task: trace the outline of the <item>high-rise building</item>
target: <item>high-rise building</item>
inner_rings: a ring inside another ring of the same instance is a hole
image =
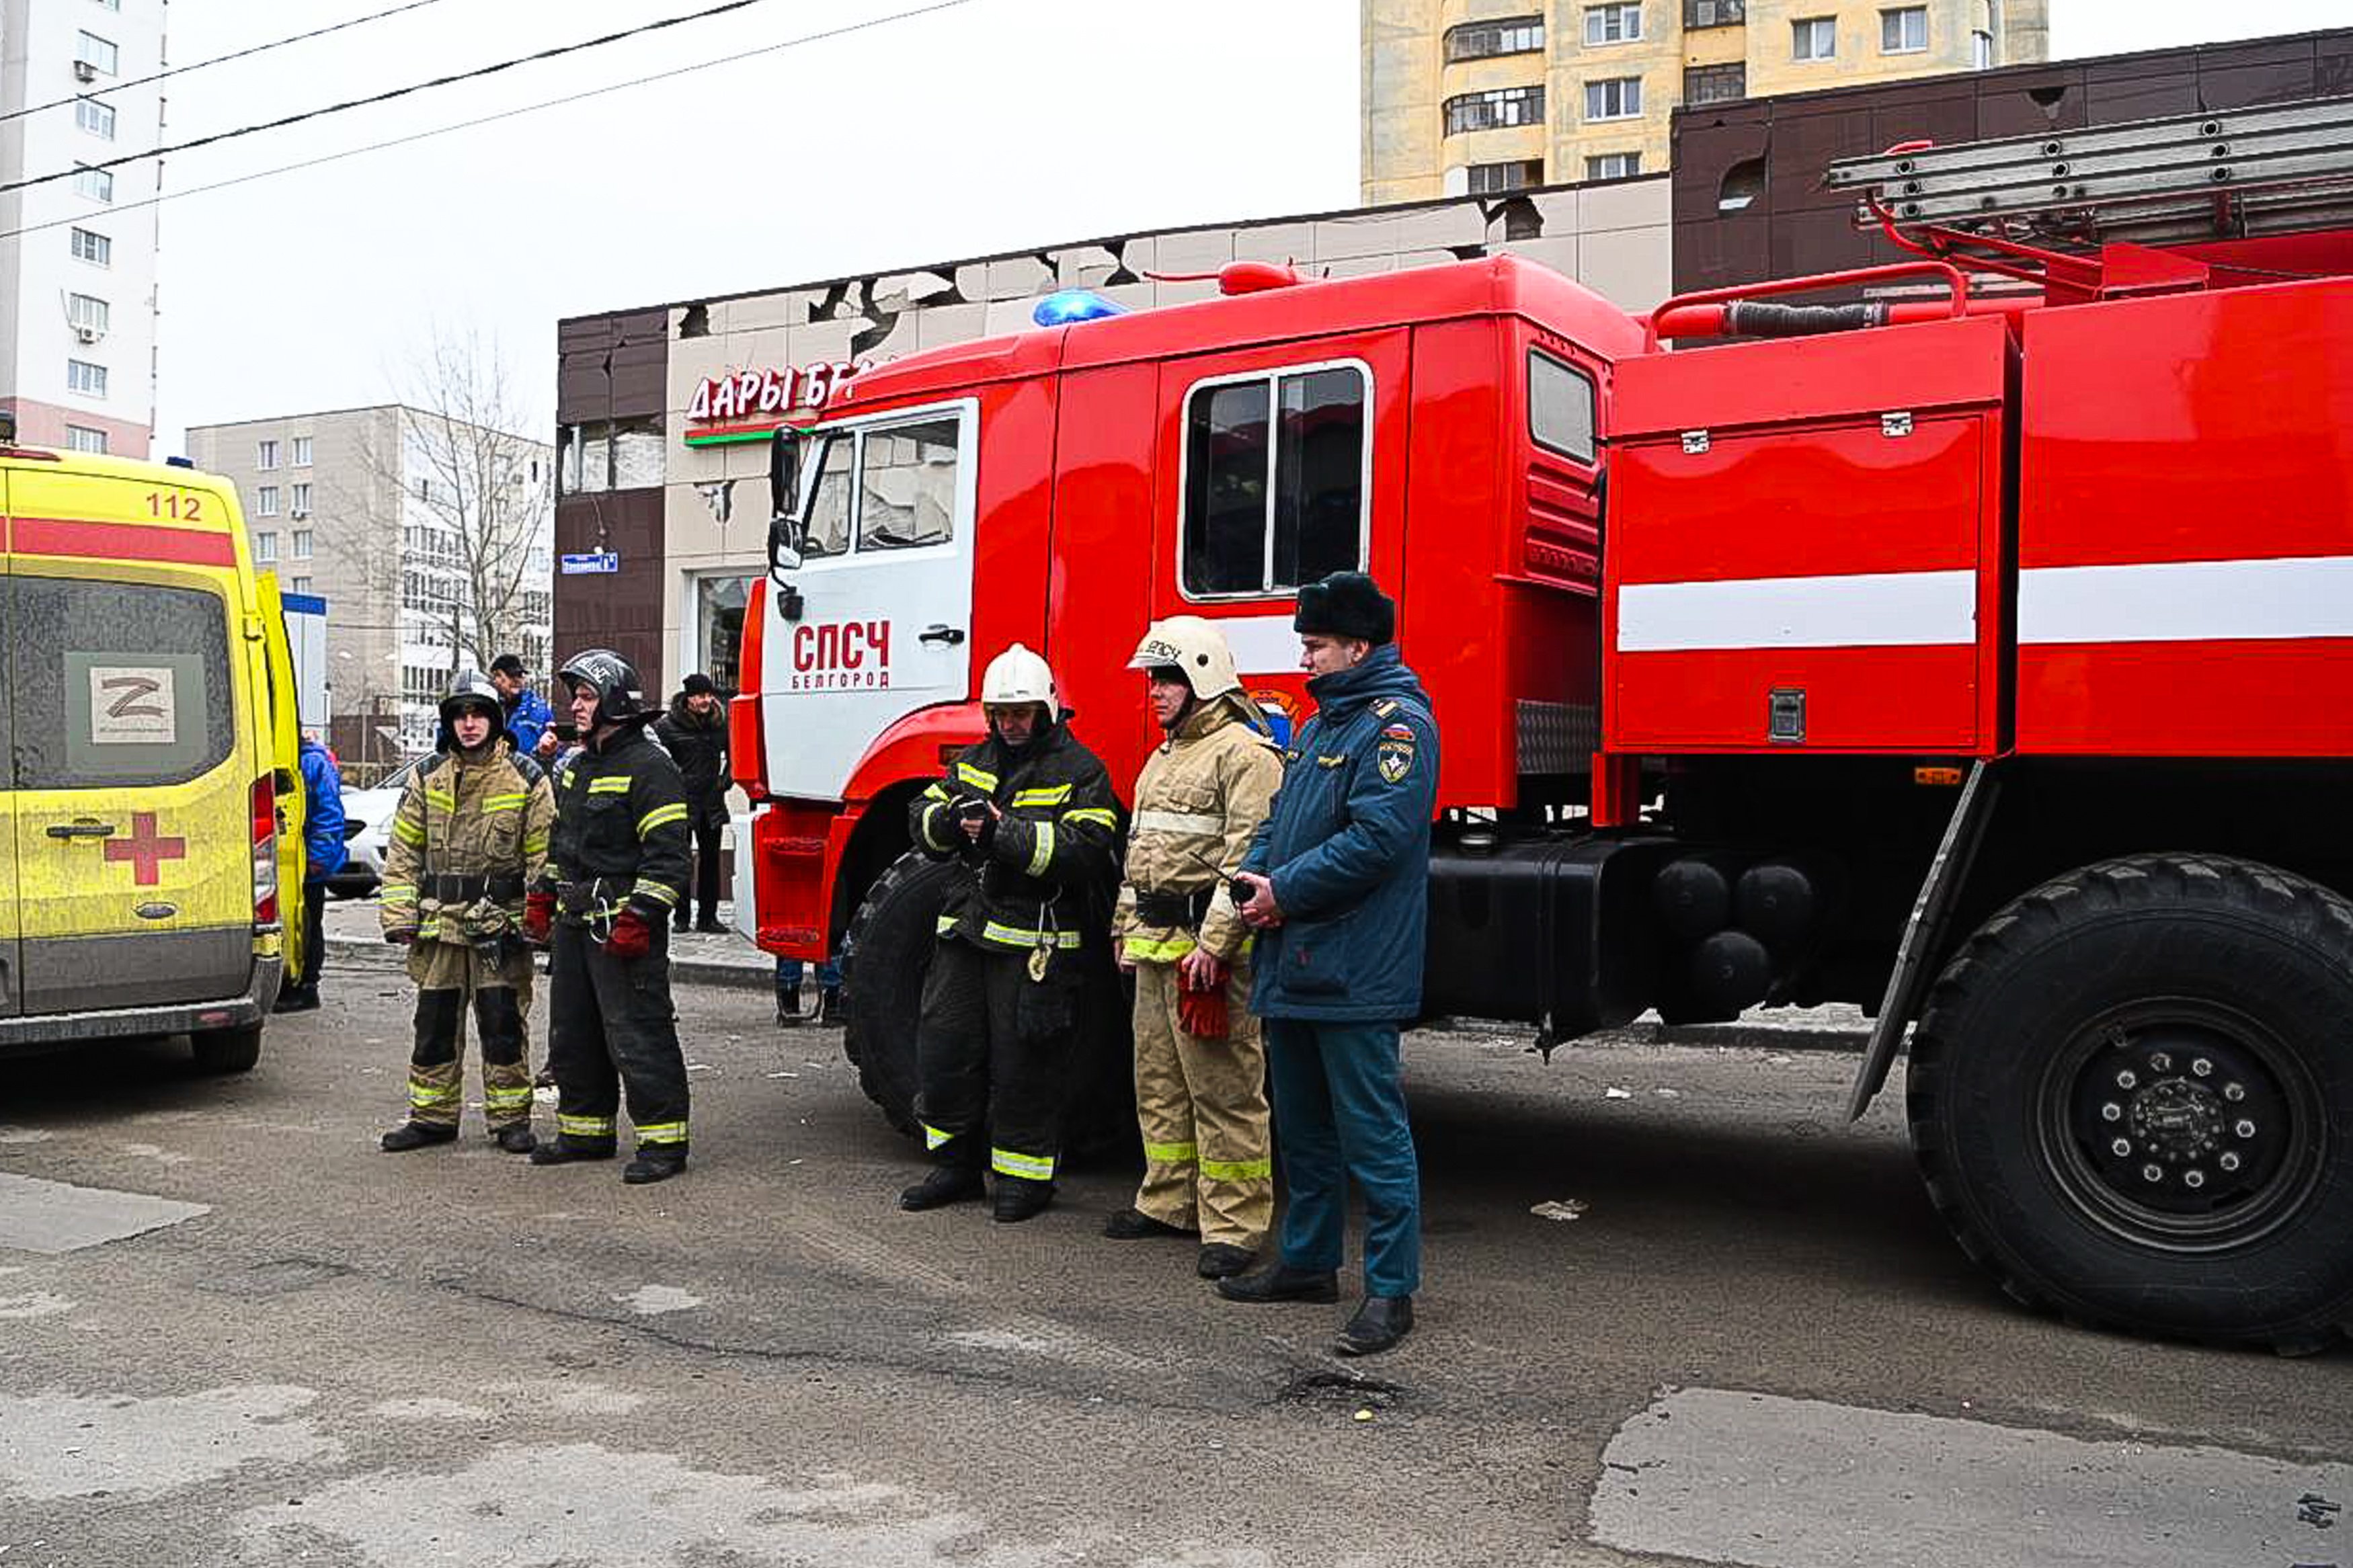
[[[1461,195],[1500,195],[1525,187],[1661,173],[1668,167],[1670,112],[1680,107],[2037,61],[2047,57],[2047,0],[1623,0],[1543,5],[1529,0],[1362,0],[1362,197],[1368,205]]]
[[[546,443],[395,405],[189,427],[188,454],[196,466],[236,483],[257,567],[276,571],[285,590],[326,598],[326,658],[332,745],[344,764],[370,771],[430,748],[438,702],[458,668],[485,668],[499,653],[515,651],[545,689],[552,627],[554,449]]]
[[[145,82],[164,68],[165,0],[0,0],[0,185],[19,187],[0,192],[0,408],[14,412],[20,438],[31,444],[136,457],[150,454],[154,401],[158,160],[105,168],[107,161],[160,144],[163,118],[162,83]]]

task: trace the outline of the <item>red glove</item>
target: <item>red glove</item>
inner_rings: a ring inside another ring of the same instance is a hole
[[[399,928],[385,931],[385,939],[387,943],[405,946],[412,945],[417,938],[417,931],[412,928]]]
[[[1180,1026],[1189,1035],[1201,1039],[1226,1039],[1229,1032],[1225,965],[1219,964],[1217,978],[1205,989],[1196,989],[1191,979],[1180,970],[1179,980],[1178,1019]]]
[[[626,908],[616,917],[604,945],[610,954],[627,960],[641,958],[649,953],[653,934],[652,928],[635,908]]]
[[[526,942],[535,946],[546,947],[551,939],[556,900],[553,892],[541,890],[528,893],[524,902],[522,933]]]

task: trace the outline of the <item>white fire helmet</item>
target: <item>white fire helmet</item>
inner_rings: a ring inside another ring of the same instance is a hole
[[[1036,702],[1046,706],[1050,721],[1060,713],[1053,674],[1045,660],[1018,641],[996,657],[986,668],[982,679],[981,700],[987,705],[1011,705]]]
[[[1150,624],[1129,663],[1128,668],[1176,668],[1183,672],[1197,700],[1206,702],[1241,689],[1231,651],[1217,624],[1204,617],[1187,615],[1168,617]]]

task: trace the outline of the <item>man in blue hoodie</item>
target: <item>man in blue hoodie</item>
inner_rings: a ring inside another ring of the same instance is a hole
[[[1249,893],[1240,913],[1261,934],[1251,1008],[1264,1020],[1278,1146],[1289,1196],[1274,1265],[1218,1282],[1219,1293],[1235,1301],[1335,1301],[1350,1176],[1366,1198],[1365,1299],[1333,1346],[1345,1356],[1385,1352],[1409,1332],[1419,1271],[1419,1170],[1399,1076],[1399,1028],[1419,1010],[1431,822],[1440,765],[1438,734],[1426,693],[1394,646],[1396,605],[1366,574],[1342,571],[1300,589],[1294,623],[1317,711],[1286,750],[1284,780],[1236,879]]]
[[[303,953],[301,973],[281,991],[274,1011],[290,1012],[317,1009],[321,1005],[318,987],[323,959],[323,915],[327,879],[343,868],[347,855],[340,774],[333,759],[317,740],[305,733],[300,741],[298,759],[305,799],[305,868],[302,890]]]

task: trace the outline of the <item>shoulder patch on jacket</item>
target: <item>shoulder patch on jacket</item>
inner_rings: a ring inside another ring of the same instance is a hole
[[[1393,785],[1401,783],[1412,770],[1418,744],[1412,731],[1404,724],[1392,724],[1383,729],[1377,746],[1377,764],[1381,779]]]
[[[1385,718],[1396,711],[1400,704],[1394,699],[1385,698],[1375,700],[1371,705],[1371,710],[1377,716]]]

